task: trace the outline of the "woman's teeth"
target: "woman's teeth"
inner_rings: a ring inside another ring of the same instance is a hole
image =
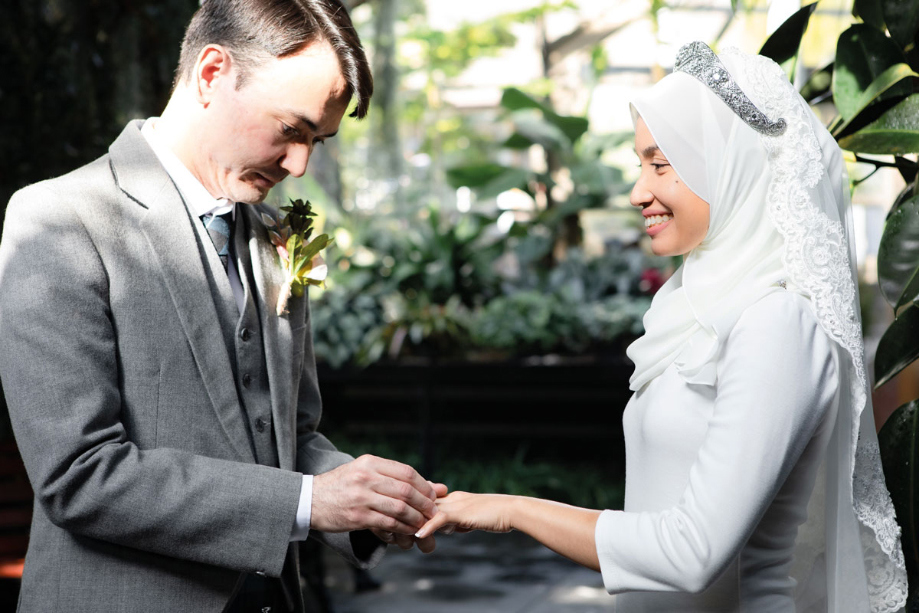
[[[674,217],[669,214],[664,215],[658,215],[650,216],[645,218],[645,227],[650,228],[656,225],[661,224],[670,220]]]

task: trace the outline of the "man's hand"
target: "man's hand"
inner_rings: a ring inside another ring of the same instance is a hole
[[[424,538],[419,538],[402,534],[398,534],[374,528],[372,531],[379,539],[388,544],[394,544],[405,550],[410,550],[415,544],[424,553],[430,553],[435,550],[436,544],[433,534]],[[447,495],[448,489],[444,484],[428,482],[433,488],[438,498],[441,498]]]
[[[329,472],[313,476],[311,529],[327,532],[344,532],[369,528],[380,536],[384,532],[394,534],[391,540],[381,537],[384,542],[394,542],[402,546],[406,544],[405,536],[412,542],[416,531],[437,513],[434,501],[446,488],[441,485],[437,487],[424,479],[410,466],[370,455],[364,455]],[[429,546],[426,538],[424,547],[418,543],[423,552]],[[433,540],[429,547],[433,551]]]

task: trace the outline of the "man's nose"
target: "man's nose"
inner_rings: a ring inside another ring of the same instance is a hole
[[[288,172],[292,177],[301,177],[305,173],[311,152],[311,146],[301,143],[290,144],[280,162],[280,166]]]

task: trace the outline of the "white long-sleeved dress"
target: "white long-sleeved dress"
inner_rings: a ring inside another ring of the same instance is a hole
[[[838,347],[823,333],[806,298],[789,291],[777,291],[747,308],[732,330],[718,361],[716,386],[686,384],[673,365],[632,397],[623,415],[626,450],[626,493],[624,511],[603,511],[595,532],[604,585],[609,592],[617,594],[617,612],[720,612],[747,611],[762,613],[794,611],[794,581],[789,577],[798,527],[803,523],[818,469],[835,421],[838,389]]]

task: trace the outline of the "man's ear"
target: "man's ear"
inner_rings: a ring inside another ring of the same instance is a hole
[[[220,45],[211,44],[204,47],[199,54],[193,73],[193,91],[199,103],[206,106],[210,103],[220,86],[228,79],[235,80],[235,73],[231,57],[225,48]]]

